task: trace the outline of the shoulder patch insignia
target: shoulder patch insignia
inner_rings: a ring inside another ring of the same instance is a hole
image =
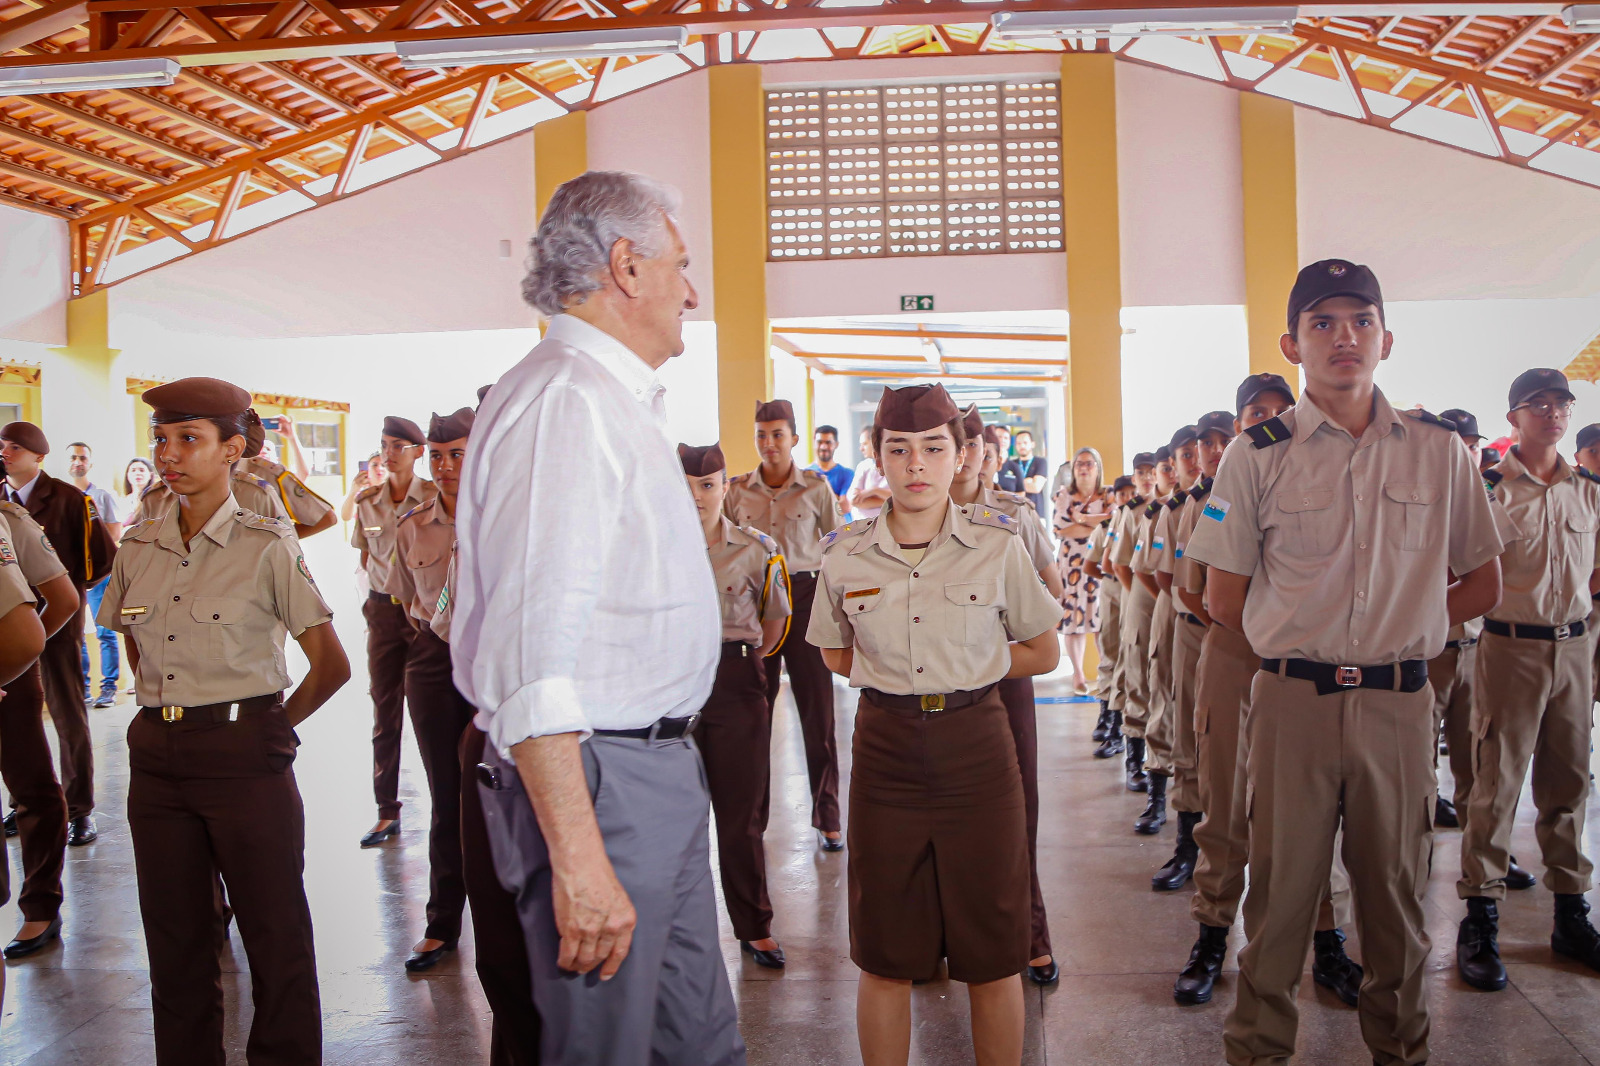
[[[1504,479],[1504,474],[1500,470],[1491,468],[1491,469],[1483,472],[1483,482],[1487,493],[1490,498],[1494,499],[1496,486]]]
[[[399,516],[396,522],[404,521],[414,515],[431,505],[434,500],[430,499],[411,508]]]
[[[1183,499],[1186,493],[1177,493],[1168,501],[1166,505],[1169,510],[1176,511],[1182,506]]]
[[[1279,417],[1274,417],[1244,431],[1250,437],[1255,448],[1262,449],[1289,439],[1292,435],[1289,430]]]
[[[17,558],[11,544],[8,540],[0,539],[0,566],[9,565],[13,565],[17,563]]]
[[[1408,417],[1424,423],[1434,425],[1452,432],[1457,430],[1456,423],[1433,414],[1425,410],[1409,410],[1402,413]]]
[[[975,505],[965,511],[969,519],[973,524],[998,527],[1014,534],[1018,533],[1019,528],[1017,520],[1004,512],[991,507]]]
[[[280,537],[288,537],[293,536],[293,527],[279,519],[248,512],[244,512],[244,516],[241,520],[243,524],[250,528],[259,529],[274,533]]]
[[[1161,501],[1157,500],[1149,504],[1144,513],[1144,518],[1155,518],[1160,512],[1162,505]]]
[[[306,580],[314,586],[316,583],[310,572],[303,555],[297,555],[296,562],[296,566],[298,570]]]
[[[370,499],[377,495],[382,486],[371,486],[358,494],[356,498],[359,503]]]
[[[1593,482],[1600,483],[1600,475],[1597,475],[1580,466],[1574,468],[1578,476]]]
[[[836,528],[823,536],[820,542],[822,547],[825,551],[839,540],[845,538],[852,538],[864,534],[874,527],[875,519],[854,520]]]
[[[748,535],[755,539],[771,554],[779,553],[780,549],[776,541],[767,534],[751,526],[741,526],[740,529]]]

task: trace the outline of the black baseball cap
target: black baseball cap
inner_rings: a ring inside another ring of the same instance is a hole
[[[1219,410],[1207,413],[1200,418],[1195,427],[1197,436],[1202,439],[1210,433],[1219,432],[1230,438],[1235,435],[1234,430],[1235,419],[1233,413]]]
[[[1165,462],[1170,462],[1172,458],[1172,452],[1170,446],[1164,445],[1156,450],[1154,454],[1154,461],[1156,465]]]
[[[1497,448],[1490,446],[1485,446],[1481,452],[1480,465],[1485,468],[1489,466],[1495,465],[1502,461],[1502,456],[1500,452]]]
[[[1135,470],[1142,466],[1153,467],[1157,465],[1158,461],[1155,455],[1150,452],[1140,452],[1133,456],[1131,467]]]
[[[1236,413],[1240,413],[1262,393],[1268,391],[1280,391],[1292,404],[1295,399],[1294,394],[1287,382],[1282,376],[1272,373],[1251,374],[1242,382],[1236,391]]]
[[[1175,454],[1182,446],[1198,441],[1198,432],[1195,425],[1187,425],[1178,429],[1173,435],[1167,447],[1170,454]]]
[[[1112,486],[1113,493],[1134,487],[1132,478],[1127,475],[1121,475],[1116,478]]]
[[[1567,379],[1561,371],[1548,368],[1535,368],[1523,372],[1513,382],[1509,391],[1509,409],[1514,409],[1528,402],[1535,395],[1544,391],[1556,391],[1561,393],[1569,400],[1575,400],[1575,396],[1570,390]]]
[[[1465,438],[1473,438],[1482,439],[1483,435],[1479,430],[1476,417],[1469,412],[1461,409],[1449,409],[1440,413],[1439,417],[1454,423],[1458,434]]]
[[[1579,430],[1576,439],[1576,446],[1577,450],[1585,449],[1600,442],[1600,423],[1595,423],[1586,426]]]
[[[1347,296],[1358,298],[1377,307],[1381,318],[1383,311],[1383,301],[1379,283],[1370,268],[1341,259],[1325,259],[1309,265],[1300,271],[1289,296],[1287,321],[1289,332],[1294,333],[1299,314],[1332,297]]]

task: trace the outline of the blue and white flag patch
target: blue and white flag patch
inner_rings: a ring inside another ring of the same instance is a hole
[[[1209,498],[1202,512],[1202,517],[1209,518],[1220,523],[1224,521],[1232,503],[1217,496],[1213,493]]]

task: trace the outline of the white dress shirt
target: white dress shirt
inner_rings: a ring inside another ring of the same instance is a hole
[[[685,717],[698,711],[710,694],[720,656],[720,611],[703,535],[678,457],[665,432],[664,389],[651,367],[616,339],[573,316],[553,318],[541,344],[496,383],[477,415],[457,502],[458,552],[451,625],[454,684],[479,709],[476,721],[504,757],[522,739],[563,733],[646,727],[661,717]]]
[[[847,495],[889,487],[886,478],[878,469],[875,459],[863,459],[857,466]],[[854,507],[852,517],[858,520],[876,518],[884,508],[881,502],[875,505]]]
[[[13,488],[8,482],[5,486],[15,501],[24,506],[28,504],[40,478],[40,474],[36,471],[34,477],[27,483],[19,488]]]

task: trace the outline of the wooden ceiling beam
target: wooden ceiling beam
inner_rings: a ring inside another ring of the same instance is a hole
[[[359,110],[359,106],[345,100],[299,74],[282,63],[257,64],[272,76],[281,80],[320,103],[346,114]]]
[[[75,194],[94,199],[103,203],[120,203],[128,197],[88,185],[67,176],[19,164],[0,153],[0,172],[21,179],[57,187]]]
[[[268,139],[257,134],[244,132],[231,128],[177,103],[157,92],[136,90],[116,90],[115,94],[141,107],[148,108],[207,133],[214,137],[251,150],[263,148],[269,143]],[[211,91],[208,80],[203,87]]]
[[[80,217],[81,213],[75,210],[38,202],[4,188],[0,186],[0,202],[19,209],[71,221]]]
[[[0,135],[58,154],[75,162],[137,181],[160,185],[168,185],[175,181],[173,177],[132,164],[122,159],[92,150],[82,145],[57,139],[35,131],[22,128],[10,122],[0,121]]]
[[[200,155],[196,152],[109,117],[97,114],[50,95],[29,97],[29,103],[101,133],[163,154],[177,162],[200,167],[212,166],[219,162],[217,158]]]
[[[88,17],[87,3],[82,0],[56,0],[31,12],[0,23],[0,55],[49,38],[86,22]]]
[[[1513,35],[1481,62],[1475,65],[1481,71],[1488,72],[1520,49],[1555,21],[1554,16],[1545,15],[1533,18],[1519,31]]]
[[[313,128],[312,124],[299,118],[270,102],[243,91],[227,83],[217,74],[208,75],[195,70],[185,70],[180,75],[180,79],[204,91],[210,92],[232,103],[291,130],[306,132]]]

